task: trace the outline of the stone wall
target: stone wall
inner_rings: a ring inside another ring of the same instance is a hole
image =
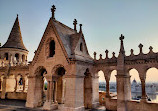
[[[158,103],[145,102],[135,101],[128,101],[127,103],[128,111],[158,111]]]

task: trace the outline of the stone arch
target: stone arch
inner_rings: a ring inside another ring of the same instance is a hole
[[[149,67],[146,72],[146,77],[145,84],[146,94],[148,99],[146,100],[158,103],[157,96],[156,92],[157,94],[157,84],[156,86],[158,79],[158,69],[155,67]]]
[[[51,73],[52,71],[52,75],[57,76],[58,76],[58,72],[56,72],[60,69],[58,68],[62,68],[65,69],[65,73],[66,75],[66,70],[64,66],[60,64],[56,65],[55,65],[52,70]]]

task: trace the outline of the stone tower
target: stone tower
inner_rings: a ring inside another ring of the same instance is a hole
[[[21,64],[26,64],[27,62],[27,57],[28,51],[24,45],[22,38],[20,27],[19,23],[18,14],[17,17],[15,21],[9,36],[7,42],[1,47],[0,48],[0,55],[1,59],[10,63],[12,64],[10,65]]]

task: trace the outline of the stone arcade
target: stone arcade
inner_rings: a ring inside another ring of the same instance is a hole
[[[64,106],[60,108],[60,110],[69,111],[84,111],[85,108],[96,108],[99,104],[99,90],[98,75],[98,71],[103,70],[105,77],[106,83],[106,100],[105,104],[106,108],[110,110],[125,111],[158,111],[158,105],[155,103],[151,103],[146,101],[145,83],[146,72],[149,68],[154,67],[158,68],[158,53],[154,53],[151,46],[148,54],[143,54],[143,45],[139,44],[140,52],[138,55],[134,55],[132,48],[131,51],[131,55],[127,56],[125,54],[124,46],[123,41],[124,37],[121,33],[120,41],[121,41],[120,49],[118,57],[116,57],[114,51],[112,59],[108,57],[108,50],[105,51],[106,55],[106,59],[103,59],[101,53],[99,60],[96,60],[96,52],[94,52],[94,59],[90,57],[86,44],[82,30],[82,24],[79,24],[81,30],[77,31],[77,20],[75,19],[73,23],[75,29],[71,29],[71,28],[63,24],[55,19],[55,6],[53,5],[51,10],[52,12],[52,16],[49,21],[45,31],[38,47],[35,53],[33,60],[28,64],[27,59],[28,50],[25,47],[23,43],[20,28],[18,17],[18,15],[16,19],[11,32],[7,41],[0,49],[1,62],[0,67],[0,92],[1,99],[21,99],[26,100],[26,107],[34,108],[37,107],[42,107],[46,110],[53,110],[58,109],[61,104]],[[138,70],[141,81],[142,87],[142,97],[141,101],[132,101],[131,96],[130,79],[129,70],[133,68]],[[109,85],[110,75],[113,70],[117,70],[117,99],[112,99],[110,95],[109,89]],[[47,80],[47,88],[46,90],[44,84]]]

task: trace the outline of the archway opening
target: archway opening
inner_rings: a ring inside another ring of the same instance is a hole
[[[92,99],[92,83],[91,72],[90,74],[89,69],[86,69],[85,73],[84,74],[85,78],[84,76],[84,107],[87,109],[92,108],[92,101],[91,103]]]
[[[131,91],[131,99],[136,100],[140,100],[142,95],[142,91],[140,79],[138,71],[135,69],[131,69],[130,68],[129,73],[131,77],[130,77]]]
[[[151,68],[147,70],[146,75],[146,83],[145,81],[146,85],[145,88],[146,86],[146,92],[148,100],[147,98],[148,102],[149,101],[158,103],[158,92],[157,94],[158,90],[158,69],[154,68]]]
[[[19,54],[17,53],[16,52],[15,57],[17,62],[19,62]]]
[[[102,91],[106,91],[106,83],[104,73],[101,69],[98,73],[99,79],[99,91],[104,92]]]
[[[39,84],[36,84],[36,89],[37,87],[36,92],[37,94],[36,99],[36,100],[38,103],[37,107],[38,106],[43,106],[43,105],[46,100],[46,93],[44,89],[44,78],[45,80],[44,75],[48,73],[47,72],[45,68],[41,66],[39,67],[38,67],[36,71],[35,71],[37,76],[38,76],[36,80],[36,82]]]
[[[115,97],[117,93],[117,86],[116,79],[117,71],[115,70],[114,69],[111,73],[110,80],[109,85],[110,83],[110,91],[111,95]]]
[[[25,62],[25,55],[22,55],[22,62]]]
[[[65,98],[65,87],[66,85],[65,80],[63,76],[64,74],[65,76],[66,69],[65,71],[64,67],[60,67],[56,70],[56,74],[58,77],[57,81],[54,81],[54,85],[56,85],[53,87],[56,89],[53,89],[53,100],[55,100],[55,90],[57,94],[56,95],[56,100],[58,103],[59,104],[64,104]],[[57,85],[57,88],[55,88],[56,87]]]
[[[82,53],[83,49],[83,45],[84,44],[80,43],[80,50]]]

